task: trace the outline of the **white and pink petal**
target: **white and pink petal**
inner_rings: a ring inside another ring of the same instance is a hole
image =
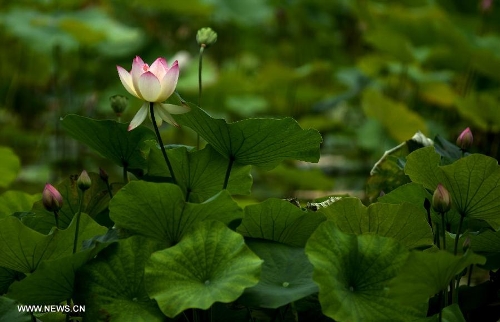
[[[166,122],[177,127],[179,127],[179,126],[174,119],[170,114],[167,109],[165,105],[167,105],[168,104],[155,103],[154,107],[155,111],[161,119],[162,119]]]
[[[149,70],[151,72],[160,80],[164,77],[168,70],[168,65],[165,59],[160,57],[161,58],[156,59],[150,67]]]
[[[128,129],[128,131],[130,131],[134,129],[141,124],[142,124],[148,114],[149,103],[148,102],[144,102],[143,104],[130,123]]]
[[[161,91],[161,87],[160,82],[155,75],[151,72],[147,72],[142,74],[139,80],[138,87],[140,94],[143,98],[145,100],[149,102],[158,102],[158,98],[160,97]]]
[[[149,70],[149,66],[146,64],[144,62],[139,56],[136,56],[136,57],[133,61],[131,72],[130,72],[134,86],[134,87],[138,93],[139,91],[138,85],[141,75]]]
[[[185,105],[164,104],[163,104],[162,103],[162,107],[170,114],[183,114],[188,112],[191,110],[189,106]]]
[[[117,70],[119,75],[120,81],[121,79],[122,84],[128,92],[132,95],[136,97],[141,98],[135,89],[132,81],[132,77],[129,72],[128,72],[123,68],[121,66],[117,66]]]
[[[178,81],[179,73],[179,68],[178,63],[176,60],[171,67],[167,72],[163,78],[161,80],[161,94],[159,98],[158,99],[159,102],[162,102],[169,98],[175,90]]]

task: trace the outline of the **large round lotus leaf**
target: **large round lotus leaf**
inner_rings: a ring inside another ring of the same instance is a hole
[[[145,283],[148,294],[157,301],[160,308],[167,316],[173,317],[189,308],[207,309],[215,302],[227,303],[236,300],[243,292],[245,288],[253,286],[258,283],[261,270],[262,260],[253,253],[245,244],[243,237],[239,234],[234,232],[218,221],[204,221],[195,224],[177,245],[154,253],[146,264],[145,273]]]
[[[8,217],[0,220],[0,254],[0,266],[4,267],[25,273],[32,273],[43,260],[54,259],[60,258],[72,254],[76,224],[74,219],[66,230],[61,230],[54,229],[48,235],[44,235],[25,226],[16,217]],[[85,214],[81,215],[79,230],[79,241],[77,247],[77,251],[82,250],[82,242],[95,236],[105,234],[107,229],[99,225],[91,218]]]
[[[259,283],[253,287],[246,289],[238,301],[246,306],[254,307],[277,308],[300,299],[318,291],[318,289],[312,278],[313,267],[308,260],[302,247],[294,247],[273,242],[255,239],[247,240],[247,244],[264,262]]]
[[[247,237],[267,239],[293,246],[304,247],[307,240],[314,231],[325,219],[324,215],[318,212],[311,212],[305,211],[295,206],[286,200],[270,198],[261,203],[245,207],[245,215],[240,226],[236,230]]]
[[[449,283],[460,273],[469,266],[475,264],[484,264],[487,260],[482,256],[478,255],[469,250],[462,256],[455,256],[446,251],[441,250],[436,252],[430,252],[412,251],[400,274],[395,279],[391,281],[390,290],[391,295],[400,299],[401,303],[411,303],[428,301],[431,296],[448,287]]]
[[[177,123],[190,127],[209,143],[218,152],[225,157],[243,165],[253,165],[267,170],[274,169],[282,160],[293,159],[311,162],[319,162],[319,149],[322,138],[318,131],[311,129],[303,130],[293,118],[273,119],[248,119],[228,124],[224,119],[214,119],[199,107],[190,104],[191,109],[189,113],[176,115]]]
[[[96,247],[53,260],[44,260],[34,272],[20,281],[14,282],[10,287],[7,296],[25,304],[39,305],[44,304],[57,304],[71,298],[73,294],[76,270],[83,266],[86,262],[95,257],[97,253],[109,244],[98,243]]]
[[[306,254],[314,267],[313,280],[319,285],[319,299],[324,314],[338,321],[410,321],[416,318],[424,316],[426,312],[409,306],[402,306],[397,299],[389,297],[387,288],[391,279],[397,276],[407,259],[410,251],[393,239],[376,235],[362,235],[358,236],[344,233],[339,230],[332,221],[326,221],[320,225],[310,238],[306,246]]]
[[[41,199],[42,195],[39,193],[31,195],[20,191],[7,191],[0,196],[0,218],[5,218],[3,217],[9,216],[16,212],[28,211],[33,207],[33,203]]]
[[[209,219],[220,221],[227,224],[242,217],[242,210],[231,197],[227,191],[221,191],[216,195],[201,204],[197,204],[186,202],[182,190],[176,185],[165,183],[153,183],[141,181],[132,181],[118,192],[110,202],[110,217],[115,223],[117,227],[127,229],[130,233],[141,235],[163,241],[168,246],[176,244],[187,230],[196,222]]]
[[[69,135],[85,144],[103,156],[122,167],[126,166],[130,169],[144,169],[146,166],[146,156],[149,151],[149,147],[145,146],[145,141],[150,140],[155,140],[155,133],[146,127],[139,127],[133,131],[128,131],[128,125],[124,123],[118,123],[112,120],[96,120],[89,118],[76,115],[68,115],[62,119],[61,124]]]
[[[177,183],[187,197],[188,201],[193,202],[201,202],[205,201],[219,192],[223,188],[224,177],[227,170],[227,160],[210,146],[208,143],[202,150],[189,151],[186,147],[181,147],[173,149],[168,149],[167,153],[172,164]],[[252,178],[250,174],[251,166],[233,165],[227,188],[231,195],[249,195],[252,183]],[[169,177],[170,174],[165,164],[165,160],[156,141],[149,141],[148,143],[151,147],[148,162],[147,176],[156,177]]]
[[[30,313],[26,312],[20,312],[17,305],[20,304],[5,296],[0,296],[0,322],[10,322],[14,321],[19,322],[30,322],[32,321]]]
[[[409,203],[396,204],[376,203],[372,204],[368,207],[364,206],[358,198],[343,198],[328,207],[320,210],[326,215],[327,219],[332,220],[342,232],[358,234],[371,233],[375,233],[380,236],[391,237],[395,239],[408,248],[413,248],[429,246],[433,245],[433,236],[432,231],[426,219],[427,215],[423,207],[418,207]]]
[[[500,168],[496,159],[480,154],[473,154],[463,158],[449,165],[443,166],[439,166],[440,160],[440,155],[436,153],[433,147],[427,147],[415,151],[408,156],[405,168],[405,173],[410,177],[413,182],[420,183],[427,189],[434,191],[440,182],[450,193],[453,206],[460,215],[470,218],[479,219],[486,221],[496,230],[500,229],[500,184]]]
[[[157,241],[139,236],[134,236],[111,245],[100,253],[96,259],[86,264],[77,274],[75,296],[77,301],[86,305],[85,320],[90,321],[135,322],[158,322],[165,321],[165,318],[154,301],[149,298],[144,288],[144,266],[151,253],[159,249],[160,245]]]

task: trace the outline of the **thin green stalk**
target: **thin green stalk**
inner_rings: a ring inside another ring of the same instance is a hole
[[[199,57],[198,79],[198,87],[199,91],[198,96],[198,106],[202,107],[201,106],[202,85],[202,62],[203,58],[204,46],[200,46]]]
[[[439,322],[443,321],[442,320],[442,311],[444,308],[445,307],[443,301],[443,291],[441,291],[440,293],[439,291],[438,300],[440,309],[439,312]]]
[[[457,233],[455,237],[454,250],[454,255],[457,255],[458,247],[458,243],[464,219],[464,216],[461,214],[459,222],[458,230]]]
[[[72,254],[76,253],[76,251],[78,243],[79,228],[81,213],[84,196],[85,191],[82,191],[80,195],[79,205],[78,209],[78,213],[76,215],[76,227],[74,241],[73,250]]]
[[[469,267],[468,276],[467,282],[467,286],[470,286],[471,282],[472,273],[474,265],[475,264],[471,264]]]
[[[57,230],[58,228],[59,230],[59,215],[57,210],[54,210],[55,222]]]
[[[109,195],[112,200],[113,197],[112,190],[110,185],[108,181],[106,181],[106,184]]]
[[[436,223],[436,231],[435,236],[436,246],[440,249],[441,249],[440,244],[440,238],[439,233],[440,235],[440,229],[439,224]]]
[[[222,189],[225,190],[227,187],[230,175],[234,161],[234,158],[232,157],[230,157],[228,166],[226,172],[224,180],[223,187]]]
[[[173,183],[177,185],[177,183],[173,170],[172,166],[170,162],[167,154],[164,147],[158,127],[156,123],[156,121],[154,113],[154,103],[150,102],[150,112],[153,125],[162,153],[172,178]]]
[[[460,277],[456,277],[457,282],[455,287],[455,283],[452,281],[451,283],[451,287],[450,291],[452,298],[452,303],[458,303],[458,287],[460,279]],[[462,215],[460,217],[458,229],[455,237],[454,250],[454,255],[457,255],[458,249],[458,243],[463,223],[464,217],[461,213],[460,215]]]
[[[202,65],[204,49],[205,48],[202,44],[202,46],[200,46],[199,57],[198,80],[198,91],[199,89],[198,96],[198,106],[201,107],[202,86]],[[197,150],[201,149],[200,148],[200,136],[198,132],[197,134]]]
[[[129,181],[128,171],[128,167],[127,164],[123,164],[123,178],[124,184],[127,184]],[[112,195],[111,196],[112,198]]]
[[[442,228],[443,244],[443,250],[446,250],[446,234],[445,217],[445,213],[441,213],[442,223]]]

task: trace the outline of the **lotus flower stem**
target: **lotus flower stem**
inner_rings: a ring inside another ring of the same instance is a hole
[[[76,215],[76,225],[74,241],[73,249],[72,254],[76,253],[78,242],[79,228],[81,213],[84,196],[85,191],[83,190],[82,190],[80,195],[78,211]]]
[[[124,163],[123,166],[123,176],[124,184],[127,184],[129,181],[128,171],[128,167],[127,164]],[[108,187],[108,191],[110,191],[109,189]],[[112,195],[111,196],[112,198]]]
[[[59,229],[59,215],[57,210],[55,210],[53,211],[55,218],[55,220],[56,228]]]
[[[201,104],[202,86],[202,66],[204,47],[200,45],[199,58],[198,79],[198,87],[199,91],[198,96],[198,104],[201,108]]]
[[[459,222],[459,224],[456,236],[455,235],[454,251],[454,255],[457,255],[458,247],[458,245],[460,234],[462,227],[464,219],[464,216],[461,214]]]
[[[230,175],[234,161],[234,157],[231,156],[229,160],[229,163],[226,172],[223,185],[223,190],[227,188],[228,183]]]
[[[445,213],[441,213],[443,214],[440,214],[442,219],[442,228],[443,244],[443,250],[446,250],[446,234],[445,217]]]
[[[204,46],[200,46],[199,57],[198,79],[198,87],[199,91],[198,96],[198,106],[201,107],[202,86],[202,66],[203,58]],[[201,149],[200,148],[200,136],[198,132],[197,134],[197,150]]]
[[[167,154],[164,147],[158,127],[155,119],[154,108],[153,109],[154,104],[150,101],[150,112],[153,125],[163,156],[166,162],[167,166],[172,178],[173,184],[177,184],[176,178],[175,177],[172,166],[170,162]]]
[[[471,282],[472,273],[474,265],[475,264],[471,264],[469,267],[468,273],[467,286],[470,286]]]

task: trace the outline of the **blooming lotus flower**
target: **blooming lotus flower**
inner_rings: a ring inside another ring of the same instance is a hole
[[[179,68],[177,60],[169,68],[167,61],[163,58],[156,59],[151,66],[147,65],[138,55],[133,61],[131,72],[127,72],[124,68],[117,66],[118,74],[123,85],[128,92],[138,98],[145,101],[132,120],[128,128],[129,131],[140,125],[145,119],[149,110],[150,103],[153,103],[153,107],[157,126],[159,126],[165,121],[177,127],[178,125],[170,114],[180,114],[188,112],[190,108],[186,106],[181,106],[170,104],[163,104],[162,102],[168,99],[173,93],[177,84],[179,73]]]

